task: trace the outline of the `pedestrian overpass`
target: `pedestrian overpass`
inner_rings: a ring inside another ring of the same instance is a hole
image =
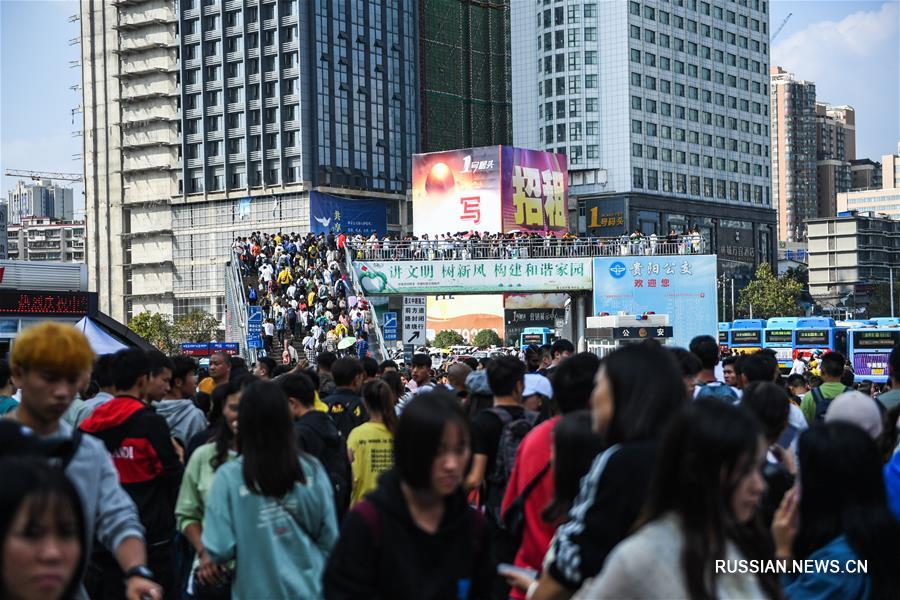
[[[355,289],[365,297],[424,295],[461,295],[515,293],[569,293],[571,297],[571,315],[573,339],[580,350],[587,348],[584,336],[587,316],[593,314],[592,306],[598,287],[623,284],[641,289],[640,294],[667,294],[674,303],[679,295],[676,284],[690,286],[693,282],[680,279],[692,274],[694,261],[704,254],[713,260],[704,261],[713,267],[702,275],[699,297],[712,301],[712,308],[703,307],[717,322],[715,257],[710,256],[703,240],[686,236],[676,240],[659,242],[652,238],[559,238],[491,241],[449,240],[427,240],[384,243],[373,241],[348,245],[347,270],[351,273]],[[374,310],[372,316],[380,347],[384,347],[383,335]]]

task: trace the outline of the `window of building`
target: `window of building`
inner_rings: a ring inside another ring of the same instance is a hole
[[[641,121],[639,120],[632,120],[631,123],[631,129],[632,133],[641,134],[643,129],[642,125],[643,125]]]
[[[640,167],[633,167],[633,177],[632,186],[635,188],[643,188],[643,169]]]
[[[597,88],[598,84],[598,75],[594,74],[585,76],[585,89],[592,89]]]
[[[599,158],[599,153],[597,145],[588,145],[586,154],[588,159],[594,159]]]
[[[584,38],[586,42],[592,42],[597,41],[597,27],[584,27]]]

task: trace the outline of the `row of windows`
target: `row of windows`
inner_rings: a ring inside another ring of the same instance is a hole
[[[630,25],[629,32],[631,39],[642,40],[646,43],[655,44],[661,47],[673,49],[677,51],[685,52],[685,48],[695,43],[690,41],[686,42],[680,38],[646,28],[643,29],[643,37],[641,27],[636,25]],[[711,38],[717,41],[722,41],[745,50],[749,49],[756,52],[768,53],[768,44],[745,36],[739,36],[733,33],[717,28],[712,28],[712,35],[710,35],[710,29],[708,25],[701,25],[701,31],[704,37]]]
[[[648,51],[643,52],[643,65],[651,67],[658,67],[664,70],[669,70],[679,74],[687,73],[696,78],[700,72],[702,80],[713,81],[713,72],[717,83],[724,84],[725,72],[714,70],[661,55],[657,62],[657,55]],[[755,60],[749,60],[745,57],[739,57],[730,53],[725,53],[719,50],[712,50],[705,46],[701,46],[700,58],[714,61],[732,67],[736,67],[752,73],[764,74],[765,65]],[[641,51],[636,48],[630,48],[630,61],[636,63],[642,63]],[[761,93],[758,87],[754,92]]]
[[[712,16],[719,20],[726,20],[728,23],[751,29],[757,32],[767,33],[767,27],[766,22],[740,14],[730,10],[724,10],[719,6],[711,6],[706,2],[702,2],[700,13],[706,16]],[[674,22],[678,28],[684,25],[678,25],[679,21],[683,24],[682,17],[670,13],[663,10],[657,10],[650,6],[644,4],[642,12],[640,2],[632,0],[628,3],[630,15],[639,16],[649,20],[657,20],[662,24],[667,25]],[[697,24],[688,18],[689,31],[691,27],[692,22],[693,31],[696,31]]]
[[[663,192],[685,194],[723,200],[742,201],[747,203],[768,204],[768,188],[763,186],[698,176],[689,176],[685,174],[632,167],[632,187],[636,189],[659,190]]]
[[[727,160],[723,157],[716,157],[691,153],[680,150],[673,150],[669,148],[663,148],[659,149],[655,146],[645,145],[633,142],[631,155],[636,158],[646,158],[650,160],[660,160],[667,162],[711,169],[739,174],[768,177],[769,169],[767,165],[755,164],[733,160]]]

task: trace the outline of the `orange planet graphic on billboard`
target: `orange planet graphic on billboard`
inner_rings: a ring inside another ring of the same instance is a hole
[[[455,184],[454,178],[450,169],[444,162],[438,162],[432,166],[428,174],[425,184],[425,189],[427,193],[443,194],[453,189]]]

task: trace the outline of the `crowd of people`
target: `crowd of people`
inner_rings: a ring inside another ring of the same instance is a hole
[[[481,233],[476,231],[416,236],[410,235],[400,238],[394,235],[379,236],[374,232],[368,237],[357,235],[348,240],[348,244],[353,250],[352,258],[371,260],[460,260],[483,259],[549,258],[602,256],[696,254],[708,251],[698,230],[692,228],[683,234],[672,229],[668,235],[644,234],[638,229],[632,233],[614,237],[578,237],[570,233],[558,237],[548,234],[523,232],[500,234]]]
[[[565,340],[526,348],[523,355],[452,361],[435,370],[428,354],[415,354],[407,372],[392,362],[320,352],[312,364],[278,365],[268,357],[248,366],[239,358],[217,353],[200,382],[193,358],[132,349],[96,358],[83,334],[69,325],[43,322],[20,333],[7,363],[0,366],[0,536],[1,598],[256,598],[540,600],[615,598],[833,598],[890,599],[900,597],[900,462],[897,422],[900,415],[900,348],[890,355],[893,390],[874,397],[849,388],[842,355],[824,354],[819,382],[783,377],[771,352],[722,361],[716,339],[700,335],[685,350],[650,342],[628,345],[600,359]]]
[[[368,319],[366,302],[356,296],[344,265],[348,242],[346,234],[279,233],[254,232],[249,236],[234,239],[233,249],[243,275],[248,281],[246,295],[249,305],[262,308],[264,354],[281,360],[283,364],[295,365],[302,359],[314,364],[319,352],[335,352],[343,339],[354,338],[353,348],[360,358],[366,356],[368,349]]]

